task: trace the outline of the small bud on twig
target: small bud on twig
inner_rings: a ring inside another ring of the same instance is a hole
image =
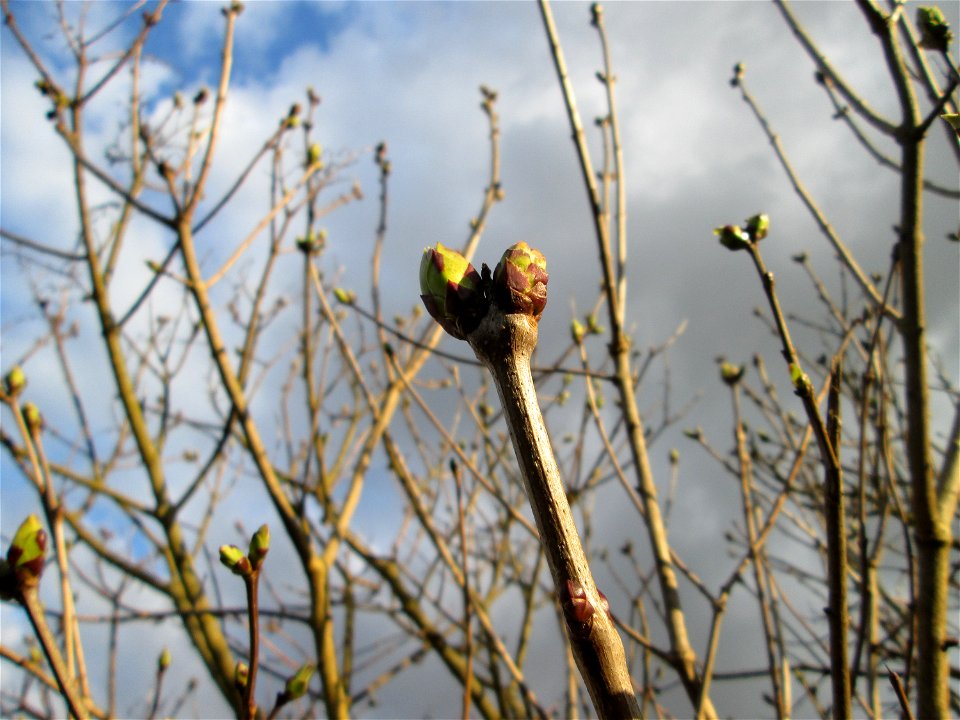
[[[254,572],[249,559],[236,545],[222,545],[219,549],[219,554],[221,563],[235,574],[244,577],[249,576]]]
[[[27,381],[24,372],[20,366],[14,366],[7,374],[4,380],[5,391],[8,396],[15,397],[20,393],[26,385]]]
[[[264,524],[257,531],[253,536],[249,545],[248,556],[254,568],[257,569],[262,565],[263,561],[269,550],[270,544],[270,533],[268,525]]]
[[[13,570],[18,588],[35,587],[38,583],[43,572],[47,545],[47,535],[36,515],[31,513],[20,525],[7,552],[6,560],[8,564],[8,568]]]

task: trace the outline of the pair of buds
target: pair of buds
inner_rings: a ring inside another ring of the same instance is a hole
[[[544,255],[523,241],[507,248],[492,274],[484,263],[480,273],[459,253],[438,243],[435,248],[425,248],[420,265],[421,298],[431,316],[452,336],[462,340],[475,330],[493,302],[504,314],[521,313],[539,320],[546,305],[548,277]]]

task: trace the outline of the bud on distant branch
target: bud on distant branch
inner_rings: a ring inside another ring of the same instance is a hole
[[[748,218],[745,222],[745,229],[737,225],[727,225],[713,229],[714,234],[718,236],[720,243],[729,250],[734,251],[746,249],[751,245],[765,238],[769,230],[769,216],[761,213]]]
[[[235,666],[233,682],[235,686],[239,691],[243,691],[247,685],[249,674],[249,668],[247,664],[241,661],[238,661]]]
[[[4,389],[8,396],[17,396],[26,385],[26,378],[21,366],[14,366],[7,374],[4,380]]]
[[[726,226],[715,228],[713,232],[718,236],[721,244],[729,250],[734,251],[745,249],[749,243],[749,238],[745,232],[737,225],[726,225]]]
[[[44,425],[43,417],[38,408],[34,403],[28,402],[23,407],[21,411],[25,423],[31,434],[35,434],[42,430]]]
[[[761,213],[753,216],[746,220],[746,231],[751,241],[758,242],[766,237],[769,229],[769,215]]]
[[[943,14],[938,7],[918,7],[916,15],[917,22],[921,35],[919,45],[926,49],[942,52],[947,52],[950,43],[953,39],[953,35]]]
[[[288,701],[295,700],[305,695],[309,686],[309,683],[315,669],[313,665],[307,664],[300,667],[296,673],[288,679],[285,686],[284,695]]]
[[[723,360],[720,365],[720,373],[722,381],[727,385],[731,387],[737,385],[744,375],[745,370],[745,366],[741,365],[737,365]]]
[[[47,544],[47,535],[36,515],[30,514],[19,527],[7,552],[7,571],[12,570],[19,590],[29,587],[34,587],[38,584],[43,571]]]

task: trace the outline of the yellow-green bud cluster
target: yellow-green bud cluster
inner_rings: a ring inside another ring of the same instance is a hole
[[[737,225],[727,225],[713,229],[714,234],[718,236],[720,243],[729,250],[734,251],[745,249],[754,243],[758,242],[767,236],[769,229],[769,219],[768,215],[761,213],[746,219],[744,229]]]

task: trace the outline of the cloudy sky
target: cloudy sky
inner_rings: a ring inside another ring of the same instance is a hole
[[[595,300],[597,271],[589,213],[561,97],[537,7],[527,2],[254,2],[239,18],[233,80],[214,188],[224,186],[310,85],[324,98],[317,115],[317,137],[328,151],[343,157],[362,152],[344,177],[361,182],[369,198],[329,217],[331,257],[348,270],[344,282],[363,294],[376,222],[376,171],[368,150],[386,140],[393,168],[383,294],[386,306],[407,309],[418,302],[416,267],[425,244],[463,244],[487,179],[488,147],[479,85],[498,91],[505,201],[495,207],[477,257],[492,264],[506,245],[524,239],[545,252],[550,265],[550,303],[540,335],[566,338],[573,305],[582,311]],[[816,312],[807,279],[789,257],[806,250],[835,292],[839,289],[830,249],[794,193],[750,111],[728,84],[734,62],[745,62],[748,81],[811,193],[866,272],[886,272],[897,215],[896,176],[867,157],[841,123],[831,120],[832,106],[813,80],[813,67],[770,2],[614,2],[605,7],[620,105],[629,207],[630,331],[641,349],[661,343],[685,320],[686,332],[669,356],[675,402],[701,397],[687,423],[709,429],[722,447],[728,440],[728,398],[716,381],[716,355],[747,362],[755,349],[775,358],[775,342],[750,315],[763,296],[748,258],[719,249],[711,228],[764,210],[772,216],[772,233],[763,249],[789,310]],[[1,39],[2,227],[69,250],[75,236],[65,152],[45,126],[46,102],[32,86],[37,77],[5,29]],[[216,83],[222,28],[219,4],[195,2],[171,6],[148,44],[144,91],[158,113],[178,88],[187,96]],[[894,95],[876,42],[852,3],[802,2],[794,9],[841,73],[878,109],[895,115]],[[957,200],[926,196],[929,335],[952,381],[958,381],[958,247],[944,236],[957,230]],[[605,113],[602,85],[593,77],[602,60],[586,2],[557,3],[555,16],[585,124]],[[730,518],[703,512],[704,503],[722,502],[706,477],[716,471],[693,458],[685,468],[683,503],[702,516],[695,530],[673,534],[681,554],[703,571],[726,559],[715,542]],[[27,350],[34,331],[22,267],[8,260],[6,244],[2,276],[3,370]],[[47,60],[64,70],[67,57],[52,29],[56,18],[52,4],[18,4],[15,14]],[[956,190],[956,169],[944,135],[934,131],[928,165],[929,178]],[[92,147],[106,147],[114,134],[123,94],[101,101],[89,129]],[[130,282],[117,284],[118,299],[143,284],[144,259],[158,259],[165,242],[155,229],[144,231],[142,257],[130,260]],[[238,237],[263,210],[255,205],[226,217],[208,231],[220,237]],[[22,510],[7,501],[16,490],[15,472],[4,456],[2,517],[5,536]],[[667,478],[667,449],[683,443],[679,427],[655,446],[655,474]],[[90,10],[91,28],[114,14],[118,6],[101,2]],[[647,408],[654,408],[661,392],[653,386],[642,397]],[[955,28],[958,23],[956,4],[943,7]],[[717,705],[737,713],[736,697]],[[591,135],[595,161],[599,159],[599,141]],[[116,47],[132,34],[117,34]]]

